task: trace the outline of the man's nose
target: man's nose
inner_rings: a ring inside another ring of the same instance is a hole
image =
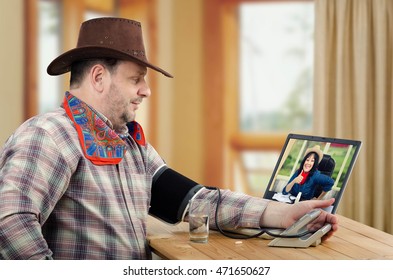
[[[140,88],[138,92],[138,95],[145,97],[149,97],[151,95],[151,91],[148,85],[146,83],[146,85]]]

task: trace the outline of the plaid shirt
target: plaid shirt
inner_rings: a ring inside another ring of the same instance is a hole
[[[19,127],[8,140],[0,153],[0,259],[147,259],[151,257],[146,238],[146,224],[149,206],[152,177],[154,172],[165,163],[151,145],[139,146],[130,136],[127,141],[127,151],[122,161],[115,165],[95,165],[84,156],[75,128],[62,107],[53,112],[32,118]],[[229,227],[258,227],[260,217],[266,206],[267,201],[224,190],[220,224]],[[213,201],[217,198],[216,192],[205,189],[197,195]],[[214,218],[211,224],[214,228]]]

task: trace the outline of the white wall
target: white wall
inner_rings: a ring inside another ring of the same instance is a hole
[[[24,58],[24,33],[23,0],[9,0],[5,1],[0,1],[0,36],[1,40],[0,51],[0,120],[0,147],[12,132],[20,125],[23,120],[23,106],[24,84],[23,74]]]

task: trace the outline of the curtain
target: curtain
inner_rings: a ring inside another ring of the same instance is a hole
[[[361,140],[363,145],[338,209],[338,213],[389,233],[393,233],[393,150],[393,116],[392,112],[393,104],[392,92],[393,70],[393,0],[315,0],[315,34],[314,113],[314,130],[316,134],[328,136]]]

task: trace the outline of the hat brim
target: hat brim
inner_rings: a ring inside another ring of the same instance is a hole
[[[310,154],[308,153],[315,152],[317,154],[318,154],[319,157],[318,164],[322,161],[323,156],[323,152],[318,148],[315,147],[307,149],[305,155]]]
[[[130,60],[159,72],[168,77],[173,78],[171,74],[162,69],[147,62],[135,56],[130,55],[129,53],[103,47],[93,47],[86,46],[88,47],[83,47],[75,48],[66,52],[62,54],[56,58],[48,65],[47,70],[47,74],[54,76],[63,74],[71,70],[71,66],[74,62],[88,59],[101,58],[113,58],[123,60]]]

